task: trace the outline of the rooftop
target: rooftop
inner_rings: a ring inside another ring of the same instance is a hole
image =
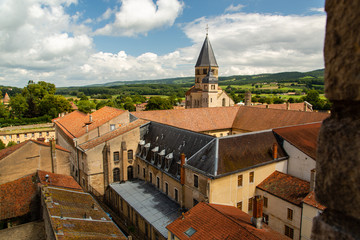
[[[260,189],[280,198],[284,200],[294,204],[300,206],[302,201],[309,193],[310,186],[309,182],[303,180],[292,176],[287,174],[282,173],[278,171],[276,171],[267,178],[256,187]]]
[[[197,169],[210,177],[218,177],[240,171],[256,167],[257,166],[274,162],[286,159],[288,156],[278,143],[277,140],[271,130],[267,130],[265,131],[255,132],[218,138],[214,141],[208,144],[194,155],[187,160],[186,166]],[[273,160],[272,149],[275,143],[277,145],[278,153],[277,158]]]
[[[208,204],[201,202],[184,214],[184,217],[180,217],[166,227],[166,228],[180,239],[189,239],[185,232],[192,228],[193,233],[190,239],[247,239],[251,240],[266,239],[288,239],[287,237],[274,231],[264,224],[262,229],[255,228],[251,223],[251,217],[239,209],[231,206],[227,206],[212,204]]]
[[[180,208],[179,204],[171,200],[165,195],[159,191],[151,184],[147,182],[140,180],[133,180],[123,183],[113,183],[109,186],[116,191],[126,202],[148,222],[161,234],[167,239],[167,231],[165,227],[172,222],[181,215]]]
[[[88,124],[88,132],[100,126],[114,118],[122,114],[127,112],[127,111],[106,106],[96,111],[91,114],[92,118],[91,124],[89,124],[89,115],[76,110],[62,117],[57,118],[52,121],[63,130],[63,132],[67,134],[71,139],[79,137],[86,133],[86,129],[85,125]]]
[[[17,180],[0,185],[0,220],[8,219],[10,218],[19,217],[30,213],[33,205],[36,201],[37,188],[36,179],[35,173],[18,179]]]
[[[40,170],[39,169],[37,173],[38,175],[38,179],[41,184],[45,184],[50,186],[54,186],[68,188],[79,190],[82,190],[81,186],[76,182],[72,176],[63,175],[61,174],[57,174]],[[48,180],[46,180],[46,175],[48,176]]]
[[[320,123],[306,124],[290,127],[278,128],[273,130],[274,132],[307,155],[316,160],[317,140],[321,125],[321,121]]]
[[[312,191],[303,199],[303,202],[318,209],[323,211],[324,209],[325,211],[326,207],[316,201],[315,197],[315,193],[316,192]]]
[[[288,110],[300,111],[304,111],[304,108],[306,105],[307,111],[312,111],[312,105],[306,102],[302,102],[300,103],[289,103],[289,109],[286,108],[288,108],[287,103],[279,104],[266,104],[252,105],[252,107],[263,108],[279,109]]]
[[[214,53],[210,42],[208,36],[206,36],[197,61],[195,67],[207,67],[211,66],[218,67]]]

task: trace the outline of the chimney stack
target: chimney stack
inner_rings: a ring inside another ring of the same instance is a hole
[[[316,169],[315,168],[311,170],[310,183],[310,192],[315,190],[316,173]]]
[[[278,158],[278,148],[276,143],[274,143],[273,146],[273,158],[274,160]]]
[[[288,102],[286,102],[286,110],[290,110],[290,103]]]
[[[48,182],[49,182],[49,175],[47,173],[45,176],[45,181]]]
[[[263,208],[263,198],[259,195],[258,195],[253,198],[253,216],[251,220],[253,225],[257,228],[260,229],[262,228]]]
[[[92,118],[92,114],[89,114],[89,121],[90,123],[94,120]]]
[[[181,161],[180,178],[182,186],[183,185],[185,184],[185,170],[183,166],[184,166],[185,162],[185,155],[183,152],[180,157]]]

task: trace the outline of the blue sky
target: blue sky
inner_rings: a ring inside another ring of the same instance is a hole
[[[25,86],[28,80],[53,82],[58,86],[75,86],[124,80],[154,79],[187,76],[193,76],[195,62],[206,33],[205,27],[209,26],[209,36],[220,68],[219,72],[220,76],[288,71],[305,71],[323,68],[323,59],[322,54],[326,16],[323,10],[324,0],[308,0],[304,1],[292,0],[216,0],[205,1],[201,0],[184,1],[178,0],[44,0],[0,0],[0,85]]]

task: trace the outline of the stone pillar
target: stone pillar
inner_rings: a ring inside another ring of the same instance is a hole
[[[325,95],[333,104],[331,116],[323,122],[319,135],[316,172],[316,198],[319,202],[327,207],[323,214],[315,218],[313,222],[312,239],[360,239],[360,27],[360,1],[326,0],[325,8],[327,15],[326,35],[324,52],[325,62]]]

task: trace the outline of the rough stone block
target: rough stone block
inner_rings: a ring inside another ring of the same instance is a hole
[[[327,19],[326,36],[324,52],[325,62],[325,93],[327,98],[334,101],[342,101],[349,100],[360,101],[360,16],[360,1],[330,0],[326,1],[325,9],[327,13]]]
[[[360,102],[335,102],[333,108],[331,117],[325,120],[322,125],[319,136],[316,172],[317,172],[316,181],[316,197],[318,201],[327,207],[334,210],[340,211],[349,216],[360,219],[360,136]]]

